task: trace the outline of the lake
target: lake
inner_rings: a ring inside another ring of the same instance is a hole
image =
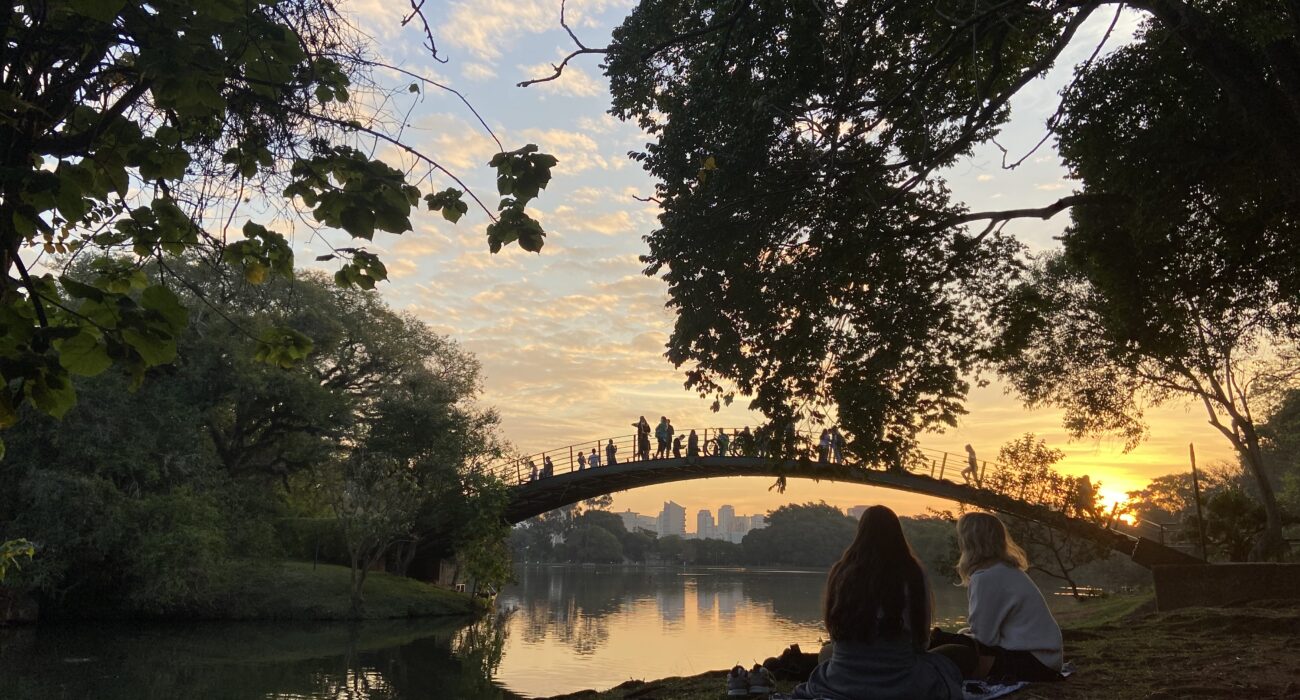
[[[628,680],[692,674],[742,663],[748,667],[794,643],[814,652],[825,635],[820,622],[820,601],[826,571],[719,568],[653,568],[518,566],[517,581],[498,596],[498,613],[470,625],[460,622],[409,620],[362,623],[210,623],[179,625],[47,625],[39,628],[0,630],[0,697],[14,700],[185,698],[349,699],[504,698],[545,696],[590,688],[603,689]],[[951,623],[965,613],[965,590],[940,583],[936,590],[937,618]]]

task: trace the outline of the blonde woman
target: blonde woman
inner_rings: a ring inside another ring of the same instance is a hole
[[[965,634],[951,634],[934,629],[931,645],[961,644],[974,649],[978,655],[978,663],[960,664],[966,678],[1032,681],[1058,680],[1062,662],[1063,641],[1061,632],[1042,594],[1026,573],[1027,561],[1024,552],[1012,539],[1001,521],[990,513],[972,512],[961,515],[956,526],[961,557],[956,568],[963,584],[968,587],[968,629]]]

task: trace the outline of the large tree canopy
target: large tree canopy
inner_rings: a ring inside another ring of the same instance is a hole
[[[378,85],[369,76],[379,64],[362,37],[329,0],[34,0],[0,9],[0,237],[0,334],[0,425],[10,425],[24,401],[55,417],[66,412],[76,400],[69,374],[95,375],[115,363],[135,373],[137,384],[147,368],[171,362],[186,316],[165,260],[196,247],[220,254],[207,257],[241,269],[250,283],[293,272],[293,254],[282,228],[298,218],[317,235],[338,229],[361,243],[328,243],[339,284],[370,289],[387,275],[380,259],[363,246],[379,231],[399,234],[412,229],[410,218],[423,193],[426,206],[454,222],[469,209],[459,179],[430,156],[401,141],[399,125],[381,107],[403,94],[443,88],[436,82],[393,66],[385,69],[403,77],[401,86]],[[547,185],[555,160],[530,145],[494,156],[500,200],[487,231],[491,250],[513,243],[534,252],[543,245],[543,231],[524,208]],[[281,366],[299,361],[311,347],[304,334],[269,328],[259,339],[261,359]],[[132,254],[136,260],[107,264],[90,276],[70,281],[45,255],[76,254],[86,250]],[[384,162],[369,155],[374,144],[394,146],[417,165]],[[149,258],[161,262],[162,276],[150,282],[138,272]]]
[[[615,115],[638,122],[653,139],[635,158],[655,177],[661,225],[648,236],[647,274],[664,276],[678,317],[667,356],[688,371],[688,385],[727,401],[738,391],[775,420],[803,410],[815,419],[830,415],[852,431],[851,449],[868,459],[899,460],[921,431],[952,423],[961,412],[971,376],[993,369],[1021,378],[1020,353],[1042,350],[1023,336],[1030,324],[1008,308],[1023,291],[1024,249],[1001,230],[1008,220],[1070,212],[1075,222],[1064,245],[1078,280],[1122,329],[1107,336],[1117,342],[1159,345],[1154,354],[1203,369],[1218,357],[1197,348],[1238,333],[1245,322],[1263,329],[1244,350],[1296,332],[1299,244],[1294,219],[1300,191],[1300,78],[1299,11],[1291,3],[1164,0],[1129,3],[1059,1],[911,3],[750,0],[644,0],[628,17],[605,52]],[[1127,6],[1145,15],[1145,30],[1125,49],[1079,65],[1049,126],[1080,189],[1056,202],[1027,202],[1024,209],[974,213],[950,196],[940,172],[997,136],[1016,93],[1049,70],[1088,18]],[[1033,402],[1068,404],[1051,382],[1073,371],[1114,378],[1114,353],[1072,363],[1050,354],[1042,357],[1065,368],[1025,395]],[[1083,417],[1085,428],[1134,430],[1144,397],[1122,383],[1110,389],[1110,415]],[[1236,446],[1252,449],[1229,398],[1208,405]],[[1178,294],[1196,285],[1194,307]]]

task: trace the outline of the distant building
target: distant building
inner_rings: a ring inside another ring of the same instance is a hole
[[[765,514],[758,514],[749,516],[749,530],[753,530],[765,528],[767,525]]]
[[[717,530],[711,510],[703,509],[698,511],[697,515],[696,532],[696,538],[700,539],[717,538]]]
[[[856,505],[848,509],[848,515],[855,520],[860,520],[865,511],[870,506],[862,505]]]
[[[685,525],[686,511],[684,507],[670,500],[664,504],[658,520],[658,536],[676,535],[683,538],[686,533]]]
[[[659,523],[658,518],[633,512],[630,509],[618,514],[622,520],[625,528],[629,532],[634,532],[638,530],[646,530],[658,534],[658,527]]]
[[[717,531],[724,534],[723,539],[726,539],[725,534],[731,532],[736,519],[734,507],[730,505],[723,505],[718,509],[717,526]]]

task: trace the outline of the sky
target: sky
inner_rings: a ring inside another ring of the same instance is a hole
[[[559,159],[552,182],[530,209],[549,234],[540,255],[512,246],[493,256],[486,246],[487,215],[474,209],[455,226],[426,210],[413,216],[414,231],[398,236],[379,234],[372,249],[380,252],[391,278],[379,288],[390,307],[413,314],[476,354],[485,376],[482,403],[500,411],[503,436],[522,452],[531,453],[626,432],[639,416],[669,415],[680,428],[756,425],[761,420],[738,404],[712,415],[708,403],[683,388],[684,377],[663,356],[673,321],[663,281],[642,275],[643,237],[654,228],[657,208],[633,198],[653,193],[652,179],[625,155],[647,141],[638,128],[608,116],[609,93],[596,56],[577,56],[556,81],[518,89],[516,82],[545,75],[574,45],[559,24],[560,0],[472,0],[428,4],[426,11],[443,63],[432,60],[417,25],[400,26],[407,4],[390,0],[349,0],[342,7],[374,41],[374,50],[385,62],[443,83],[462,93],[509,150],[531,142]],[[1029,431],[1066,452],[1060,471],[1088,475],[1113,499],[1161,474],[1188,470],[1187,445],[1195,442],[1199,465],[1232,458],[1230,448],[1207,424],[1201,406],[1176,404],[1149,411],[1150,439],[1127,455],[1116,440],[1069,441],[1055,410],[1028,411],[999,384],[972,391],[964,418],[953,431],[924,436],[923,447],[959,453],[970,442],[982,459],[992,459],[1001,445]],[[953,506],[944,501],[871,487],[792,480],[784,495],[769,491],[770,478],[734,478],[683,482],[615,494],[613,509],[655,514],[670,499],[686,507],[691,528],[698,509],[730,504],[740,513],[761,513],[786,503],[823,500],[835,506],[883,503],[906,515]],[[496,201],[493,173],[486,163],[497,150],[493,140],[457,96],[434,88],[413,95],[399,88],[388,105],[403,139],[456,174],[490,205]],[[1049,143],[1012,171],[1002,168],[1002,154],[991,145],[944,173],[956,195],[976,210],[1048,205],[1073,189]],[[998,140],[1016,158],[1037,144],[1073,65],[1087,58],[1112,19],[1099,13],[1083,28],[1052,74],[1026,88],[1012,103],[1013,119]],[[633,5],[627,0],[569,0],[565,17],[587,46],[602,47]],[[1035,250],[1049,249],[1068,220],[1065,214],[1046,222],[1015,222],[1008,229]],[[300,266],[325,250],[305,231],[297,231],[294,240]],[[1131,35],[1140,18],[1123,14],[1112,47]],[[380,71],[376,80],[403,89],[410,81],[390,71]],[[396,164],[403,154],[379,144],[376,154]],[[454,184],[444,178],[421,183],[422,191]]]

